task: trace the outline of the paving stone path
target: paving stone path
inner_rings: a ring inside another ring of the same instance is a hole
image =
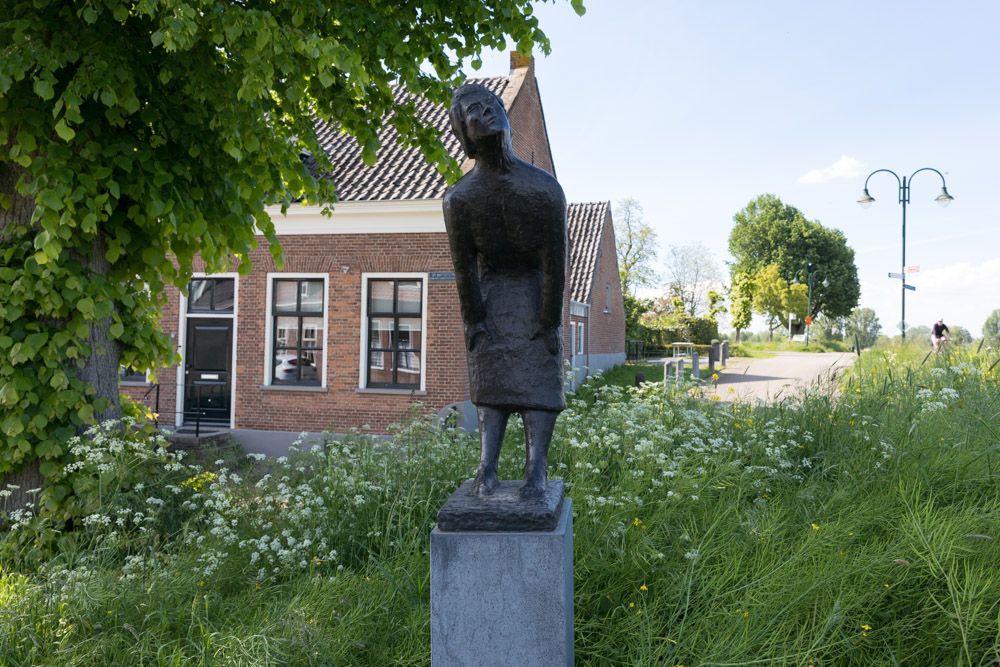
[[[803,389],[819,385],[820,389],[835,389],[836,379],[843,370],[853,364],[856,357],[853,353],[829,353],[777,352],[774,357],[756,359],[739,357],[730,359],[726,368],[721,370],[717,388],[708,387],[703,391],[706,397],[717,395],[720,400],[734,400],[747,401],[759,399],[773,401],[799,394]]]

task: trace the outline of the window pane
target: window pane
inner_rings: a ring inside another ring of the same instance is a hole
[[[399,323],[399,330],[397,336],[397,345],[400,350],[411,350],[420,349],[421,345],[421,320],[418,318],[400,318]]]
[[[145,371],[137,371],[130,367],[122,366],[120,370],[120,380],[124,382],[146,382]]]
[[[214,289],[214,311],[233,311],[235,303],[235,279],[216,279]]]
[[[390,351],[370,352],[369,383],[388,384],[393,384],[393,353]]]
[[[298,359],[298,363],[301,381],[307,383],[317,383],[319,382],[324,362],[324,356],[322,351],[314,350],[301,352]]]
[[[297,305],[296,300],[298,283],[295,281],[283,281],[275,281],[274,285],[275,295],[275,310],[281,312],[292,312],[296,311]]]
[[[398,383],[403,384],[419,384],[420,380],[420,365],[421,353],[414,351],[402,351],[397,353],[398,365],[399,370],[398,375]]]
[[[190,282],[188,307],[189,311],[211,311],[212,286],[213,281],[207,280],[194,280]]]
[[[373,281],[369,282],[369,305],[368,309],[370,313],[384,313],[393,312],[393,281]]]
[[[278,348],[276,352],[273,365],[274,366],[273,379],[280,382],[292,382],[297,381],[298,375],[298,360],[295,349],[282,349]]]
[[[399,281],[398,286],[398,312],[403,313],[421,313],[421,301],[422,293],[420,281]]]
[[[322,312],[323,308],[323,281],[319,280],[302,281],[300,285],[301,303],[300,307],[302,312]]]
[[[394,322],[393,318],[371,318],[369,329],[369,348],[390,348],[392,345],[391,334],[394,328]]]
[[[323,319],[318,317],[302,317],[302,336],[301,347],[323,347],[324,327]]]
[[[299,345],[298,334],[298,328],[299,318],[292,316],[280,316],[275,319],[275,325],[276,347],[295,347]]]

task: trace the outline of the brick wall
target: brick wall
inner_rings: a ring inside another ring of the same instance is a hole
[[[174,413],[181,408],[176,407],[176,390],[177,380],[176,367],[172,366],[158,371],[155,378],[150,378],[150,384],[121,384],[121,393],[138,402],[144,404],[152,410],[159,410],[159,420],[161,424],[170,425],[174,424]],[[174,287],[168,285],[165,289],[167,301],[161,317],[160,324],[166,334],[172,339],[175,351],[179,344],[178,325],[180,294]],[[156,403],[157,396],[155,389],[146,396],[153,383],[159,384],[158,407]]]
[[[588,354],[625,353],[625,318],[622,293],[615,246],[614,229],[609,211],[602,237],[593,282],[591,297],[591,333]],[[607,285],[611,286],[610,312],[605,314]]]
[[[512,143],[515,154],[523,160],[530,163],[555,175],[554,163],[550,149],[538,87],[532,66],[529,70],[516,97],[507,112],[512,132]]]

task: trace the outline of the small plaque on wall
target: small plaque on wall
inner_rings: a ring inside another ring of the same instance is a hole
[[[455,281],[455,273],[451,271],[446,272],[429,272],[429,282],[442,282]]]

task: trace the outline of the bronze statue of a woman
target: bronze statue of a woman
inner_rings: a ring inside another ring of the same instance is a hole
[[[450,111],[452,129],[475,166],[445,193],[443,208],[465,329],[471,400],[477,408],[482,450],[474,485],[477,494],[488,495],[499,486],[497,464],[509,414],[521,413],[526,430],[526,460],[523,486],[516,492],[520,498],[536,497],[544,493],[547,479],[547,455],[557,415],[565,406],[562,360],[562,325],[567,248],[566,199],[554,176],[517,158],[513,152],[510,127],[502,101],[482,85],[467,84],[455,93]]]

